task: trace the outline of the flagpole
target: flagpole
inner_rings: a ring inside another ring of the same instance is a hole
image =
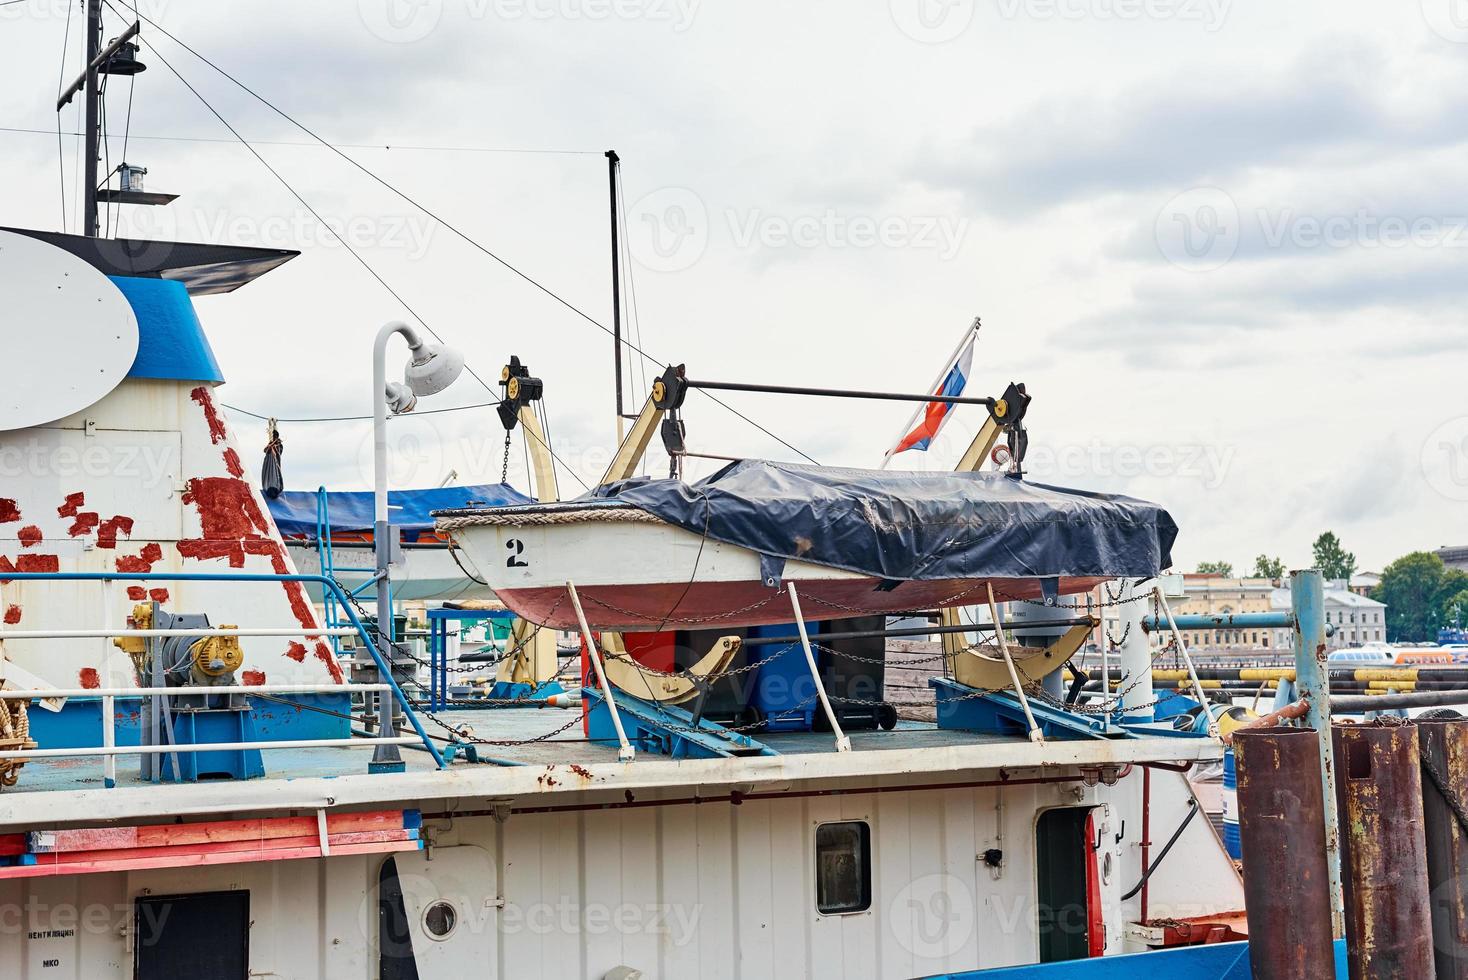
[[[977,333],[981,325],[981,317],[975,316],[971,324],[965,330],[949,357],[945,360],[937,376],[927,389],[927,393],[936,393],[938,387],[944,380],[972,335]],[[912,414],[899,431],[892,445],[898,444],[911,430],[918,417],[927,410],[929,403],[919,403]],[[895,454],[890,453],[885,455],[878,469],[885,470]]]

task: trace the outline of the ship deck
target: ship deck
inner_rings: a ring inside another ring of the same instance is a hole
[[[405,773],[367,774],[371,747],[284,748],[264,751],[265,777],[247,781],[221,780],[154,785],[140,779],[137,755],[118,757],[116,788],[105,788],[100,757],[35,760],[25,766],[16,785],[0,791],[0,828],[30,828],[155,818],[159,815],[311,810],[341,806],[400,805],[467,798],[504,799],[596,793],[698,793],[705,787],[758,786],[812,780],[941,782],[984,772],[1219,758],[1222,748],[1212,740],[1169,737],[1105,740],[1051,741],[1038,745],[1016,737],[936,728],[932,723],[904,721],[893,731],[849,732],[854,751],[838,754],[830,733],[764,733],[758,737],[779,755],[679,760],[640,751],[634,763],[617,762],[616,746],[594,743],[583,736],[579,710],[558,708],[454,709],[437,715],[447,724],[468,726],[475,738],[511,744],[478,744],[479,764],[458,760],[441,772],[426,751],[404,746]],[[425,718],[430,734],[443,732]]]

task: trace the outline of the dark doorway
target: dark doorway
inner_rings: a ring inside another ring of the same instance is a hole
[[[248,891],[215,892],[139,898],[135,905],[135,975],[138,980],[177,980],[181,977],[209,978],[215,980],[247,980],[250,908]]]
[[[1088,864],[1090,856],[1087,828],[1091,807],[1070,807],[1048,810],[1039,817],[1036,830],[1037,870],[1037,908],[1040,963],[1086,958],[1089,954]]]

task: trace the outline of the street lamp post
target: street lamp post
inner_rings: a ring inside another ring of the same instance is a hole
[[[374,462],[374,539],[376,563],[377,622],[379,647],[390,672],[394,658],[392,602],[390,584],[390,569],[396,536],[389,521],[386,422],[389,410],[395,415],[410,412],[416,407],[418,397],[435,394],[452,385],[464,368],[464,356],[449,347],[425,343],[414,329],[400,321],[385,323],[377,334],[373,352]],[[402,334],[412,352],[403,383],[387,383],[385,360],[386,344],[394,334]],[[398,746],[378,744],[369,768],[374,772],[401,772],[404,766]],[[393,700],[379,692],[379,722],[381,735],[390,733],[393,726]]]

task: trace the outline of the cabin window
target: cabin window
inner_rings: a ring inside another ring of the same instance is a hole
[[[823,915],[842,914],[866,911],[871,905],[871,846],[869,825],[864,820],[819,824],[816,831],[816,910]]]

